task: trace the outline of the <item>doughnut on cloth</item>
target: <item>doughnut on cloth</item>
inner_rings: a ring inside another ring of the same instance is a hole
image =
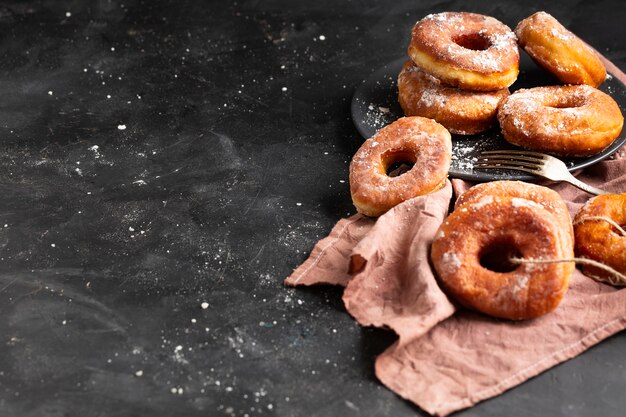
[[[447,214],[452,197],[452,186],[448,183],[445,187],[431,194],[405,201],[376,220],[358,214],[339,221],[327,237],[316,243],[310,256],[285,281],[286,285],[334,284],[344,286],[343,300],[348,312],[362,325],[389,328],[398,335],[398,340],[375,360],[375,372],[378,379],[391,390],[431,414],[444,416],[500,394],[564,361],[574,357],[606,338],[626,328],[626,290],[593,281],[576,269],[571,277],[569,290],[557,309],[537,319],[519,322],[493,319],[455,307],[439,288],[428,260],[428,249],[440,223]],[[584,181],[617,193],[626,192],[626,149],[613,160],[607,160],[588,168],[579,178]],[[566,201],[572,217],[590,196],[565,183],[552,186]],[[453,180],[456,195],[472,185],[460,180]]]

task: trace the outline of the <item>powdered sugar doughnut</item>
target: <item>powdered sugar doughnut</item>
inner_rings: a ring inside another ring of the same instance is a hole
[[[474,203],[462,205],[444,220],[432,244],[431,258],[440,281],[446,291],[462,305],[495,317],[517,320],[534,318],[554,310],[563,298],[573,269],[571,263],[527,264],[515,265],[507,261],[511,257],[530,259],[562,259],[571,255],[563,243],[561,225],[555,216],[533,201],[515,197],[504,197],[489,195]]]
[[[412,38],[408,49],[408,53],[413,62],[427,72],[449,85],[470,90],[489,91],[498,90],[509,86],[517,79],[519,64],[519,53],[515,34],[505,25],[494,18],[478,14],[462,12],[446,12],[426,16],[415,24],[412,31]]]
[[[617,103],[609,96],[596,88],[586,85],[574,86],[549,86],[518,90],[503,101],[498,110],[498,118],[504,138],[510,143],[534,150],[565,156],[589,156],[604,150],[621,133],[624,119]]]
[[[451,162],[451,135],[445,128],[431,119],[420,117],[404,117],[381,129],[371,138],[366,140],[354,156],[350,165],[350,187],[353,203],[359,212],[369,216],[379,216],[401,202],[411,198],[433,192],[444,185]],[[400,162],[407,162],[413,164],[412,168],[404,174],[394,177],[387,175],[388,168]]]
[[[536,63],[551,73],[564,83],[569,84],[586,84],[596,87],[606,79],[606,71],[601,61],[592,48],[571,32],[564,27],[552,16],[544,11],[536,13],[520,22],[515,29],[515,33],[519,39],[519,43]]]
[[[487,130],[497,122],[496,116],[498,104],[510,94],[506,88],[490,92],[480,92],[463,90],[445,85],[438,79],[424,72],[411,61],[406,61],[398,77],[398,100],[406,116],[421,116],[434,119],[445,127],[452,133],[464,135],[476,134]]]

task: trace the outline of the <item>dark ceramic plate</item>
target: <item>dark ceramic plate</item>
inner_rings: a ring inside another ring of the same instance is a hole
[[[365,138],[369,138],[379,129],[404,115],[397,101],[397,77],[406,58],[400,58],[384,66],[371,74],[355,92],[351,104],[352,118],[358,132]],[[473,168],[473,164],[483,150],[520,149],[505,141],[497,127],[487,132],[472,136],[452,135],[452,163],[449,173],[451,177],[475,181],[508,180],[531,180],[537,178],[516,171]],[[538,86],[559,84],[550,74],[536,66],[532,60],[522,52],[520,64],[520,73],[517,81],[509,88],[512,92],[518,89]],[[579,158],[569,158],[563,159],[570,171],[578,170],[599,162],[616,152],[626,141],[626,128],[607,149],[591,157]],[[599,89],[610,95],[618,104],[622,112],[626,114],[626,86],[610,74]]]

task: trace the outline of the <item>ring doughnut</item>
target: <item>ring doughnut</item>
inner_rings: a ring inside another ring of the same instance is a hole
[[[408,199],[435,191],[445,184],[451,161],[451,135],[445,128],[431,119],[416,116],[401,118],[380,130],[373,136],[364,142],[352,159],[350,166],[349,182],[353,203],[359,212],[368,216],[379,216],[398,204]],[[402,162],[413,164],[412,168],[399,176],[391,177],[387,173],[392,166]]]
[[[626,275],[626,236],[619,234],[611,224],[602,220],[583,220],[589,217],[603,217],[608,218],[620,225],[626,224],[626,194],[609,194],[595,197],[587,201],[575,217],[574,223],[575,239],[575,251],[577,256],[591,259],[609,266],[621,273]],[[586,274],[603,277],[610,275],[606,271],[584,264],[583,269]]]
[[[566,204],[559,194],[555,191],[546,187],[521,181],[513,181],[501,180],[478,184],[472,187],[459,196],[455,203],[455,209],[468,204],[473,204],[479,201],[484,197],[490,195],[504,197],[520,198],[532,201],[541,205],[545,209],[556,217],[560,224],[561,230],[564,230],[564,239],[568,239],[569,245],[573,248],[574,236],[572,221]],[[573,256],[572,248],[569,255]]]
[[[520,22],[515,29],[520,45],[538,65],[553,74],[557,79],[566,84],[586,84],[596,87],[606,79],[606,71],[602,62],[592,48],[563,26],[552,16],[542,11],[534,14]]]
[[[498,104],[510,94],[506,88],[490,92],[478,92],[463,90],[445,85],[438,79],[424,72],[411,61],[406,61],[398,77],[398,100],[406,116],[421,116],[434,119],[448,129],[451,133],[465,135],[477,134],[491,128],[497,121],[496,117]]]
[[[563,234],[560,222],[540,204],[524,199],[489,195],[475,203],[462,205],[444,220],[431,246],[431,258],[436,272],[445,290],[462,305],[495,317],[516,320],[529,319],[548,313],[556,308],[566,292],[573,267],[570,263],[528,264],[516,265],[506,261],[512,256],[527,259],[561,259],[568,255],[566,242],[561,241]]]
[[[511,143],[529,149],[565,156],[587,156],[595,154],[609,146],[620,133],[624,120],[618,105],[610,96],[595,88],[587,85],[576,85],[574,86],[549,86],[518,90],[503,101],[498,110],[498,118],[504,138]]]
[[[511,29],[494,18],[474,13],[458,12],[445,12],[427,16],[416,23],[412,30],[412,37],[408,50],[409,56],[417,66],[449,85],[469,90],[490,91],[506,88],[516,80],[519,69],[519,52],[515,35]]]

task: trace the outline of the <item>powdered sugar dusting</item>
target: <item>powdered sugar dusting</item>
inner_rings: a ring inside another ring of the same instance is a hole
[[[443,267],[449,271],[449,272],[453,272],[457,270],[461,267],[462,263],[457,253],[453,252],[445,252],[442,256]]]
[[[476,155],[476,147],[472,145],[464,144],[460,141],[455,143],[455,146],[453,146],[452,165],[454,168],[462,171],[469,172],[473,170],[474,164],[478,159],[475,155]]]
[[[574,38],[572,34],[568,31],[564,29],[553,27],[550,31],[550,35],[558,39],[566,42],[571,40]]]
[[[513,197],[511,201],[512,206],[517,208],[522,207],[543,208],[543,206],[531,200],[526,199],[517,197]]]
[[[427,89],[423,91],[423,92],[419,100],[418,105],[424,106],[429,108],[436,107],[440,107],[444,106],[446,102],[446,98],[444,95],[440,94],[434,89]]]
[[[494,199],[492,195],[489,195],[485,196],[476,203],[472,204],[472,208],[476,210],[478,210],[494,201]]]
[[[367,111],[364,118],[363,122],[368,125],[375,127],[377,130],[393,122],[394,118],[390,111],[389,107],[384,106],[373,103],[369,103],[367,107]]]
[[[526,290],[528,286],[529,278],[527,275],[517,275],[516,278],[517,282],[510,288],[511,292],[515,295],[521,291]]]
[[[452,22],[457,23],[461,21],[461,14],[453,12],[441,12],[443,13],[430,14],[424,17],[422,21],[429,21],[448,22]]]

